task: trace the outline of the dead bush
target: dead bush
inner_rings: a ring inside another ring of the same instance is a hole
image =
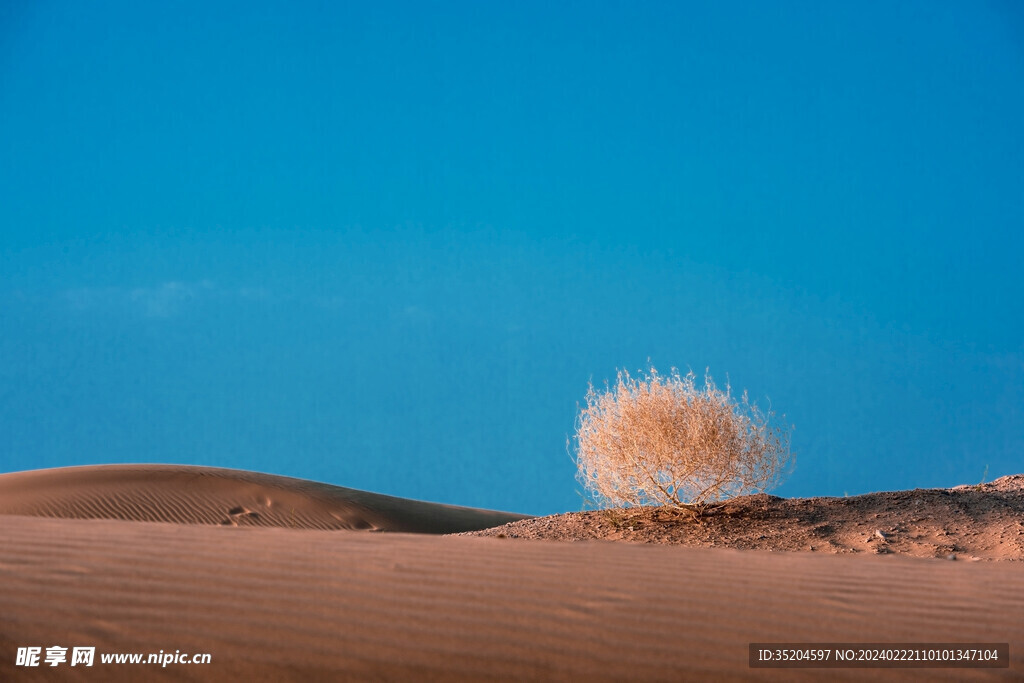
[[[681,377],[674,368],[668,377],[661,377],[652,365],[644,378],[633,378],[625,371],[618,371],[616,385],[599,392],[590,383],[584,408],[578,413],[575,438],[578,478],[599,506],[667,505],[698,512],[714,503],[734,496],[765,491],[777,485],[792,459],[788,429],[772,425],[773,412],[764,413],[749,401],[746,391],[738,402],[727,385],[723,392],[706,373],[704,389],[697,389],[693,372]]]

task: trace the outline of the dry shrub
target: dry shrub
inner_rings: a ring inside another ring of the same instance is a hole
[[[601,392],[591,384],[577,422],[576,451],[579,479],[600,506],[664,505],[699,511],[718,501],[738,495],[768,490],[778,483],[791,459],[788,430],[770,425],[774,412],[763,413],[749,401],[746,391],[737,402],[727,386],[722,392],[706,374],[704,389],[697,389],[692,371],[682,378],[674,368],[668,377],[661,377],[652,366],[645,378],[632,378],[627,371],[618,371],[616,385]]]

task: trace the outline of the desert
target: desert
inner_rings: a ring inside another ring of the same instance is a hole
[[[1024,485],[1020,474],[979,485],[832,499],[784,499],[763,495],[736,498],[696,519],[658,508],[590,511],[542,518],[406,500],[269,474],[171,465],[103,465],[0,474],[0,677],[4,680],[796,680],[994,680],[1019,680],[1024,672]],[[1006,668],[751,668],[747,652],[751,643],[1008,643],[1010,659]],[[95,647],[94,665],[18,666],[16,652],[31,647]],[[102,653],[208,654],[207,663],[103,664]]]
[[[938,2],[416,1],[0,0],[0,682],[421,682],[1024,681],[1024,79],[1024,1]]]

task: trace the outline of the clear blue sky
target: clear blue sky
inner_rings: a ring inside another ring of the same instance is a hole
[[[5,2],[0,9],[0,471],[117,462],[192,463],[264,471],[427,500],[545,514],[581,507],[566,443],[589,380],[601,384],[620,368],[704,369],[788,416],[798,465],[778,495],[807,496],[961,484],[1024,471],[1024,16],[1017,2],[548,3],[56,2]]]

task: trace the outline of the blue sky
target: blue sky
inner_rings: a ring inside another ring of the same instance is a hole
[[[566,441],[588,386],[646,365],[704,370],[786,415],[798,461],[780,496],[811,496],[972,483],[1024,470],[1024,113],[1024,13],[1012,2],[724,3],[90,3],[6,2],[0,12],[0,471],[115,462],[191,463],[265,471],[426,500],[545,514],[581,507]]]

